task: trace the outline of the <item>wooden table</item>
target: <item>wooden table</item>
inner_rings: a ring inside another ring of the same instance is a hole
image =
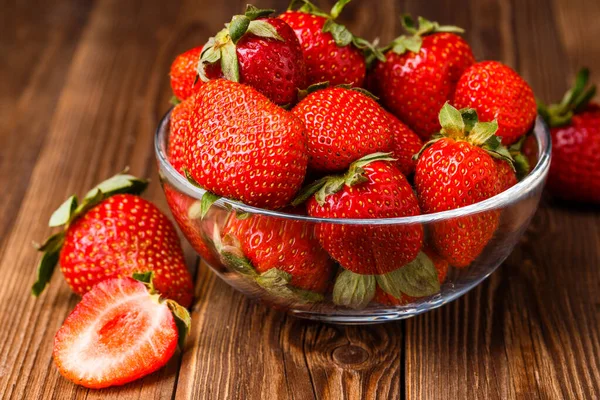
[[[217,279],[190,254],[189,263],[197,272],[198,305],[193,309],[193,329],[184,354],[176,357],[163,370],[127,386],[101,391],[88,391],[61,378],[51,360],[53,336],[77,301],[58,272],[46,292],[37,301],[29,293],[38,257],[30,242],[48,236],[47,217],[71,193],[80,192],[128,164],[134,173],[155,178],[146,196],[167,209],[157,180],[153,149],[153,132],[161,115],[169,106],[168,68],[175,55],[202,42],[244,5],[245,1],[176,0],[172,1],[100,0],[0,1],[0,175],[3,192],[0,205],[0,395],[2,399],[75,398],[147,399],[152,398],[274,399],[343,398],[469,398],[496,399],[519,398],[587,399],[600,398],[600,214],[597,208],[563,205],[545,199],[522,243],[491,278],[464,297],[440,309],[406,321],[366,327],[342,327],[299,320],[252,303]],[[379,36],[386,42],[400,31],[398,16],[402,10],[465,27],[477,58],[500,59],[519,70],[543,100],[559,99],[580,64],[596,70],[595,80],[600,84],[600,2],[596,0],[492,0],[432,1],[354,0],[342,18],[357,32],[371,39]],[[284,1],[259,0],[258,5],[285,9]]]

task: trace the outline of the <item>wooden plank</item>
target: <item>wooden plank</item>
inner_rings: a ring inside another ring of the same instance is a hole
[[[218,279],[205,266],[200,268],[197,291],[201,296],[193,312],[193,327],[183,358],[176,394],[177,399],[225,398],[229,399],[272,398],[306,399],[311,398],[335,399],[396,398],[400,391],[402,328],[401,322],[363,327],[346,327],[299,320],[250,301]]]
[[[156,63],[156,59],[162,59],[156,37],[166,36],[175,24],[179,8],[177,3],[107,0],[96,3],[72,55],[66,54],[69,64],[64,66],[68,71],[45,141],[38,158],[20,208],[15,214],[13,229],[6,235],[3,256],[0,262],[3,283],[0,289],[0,346],[2,357],[0,389],[3,398],[76,398],[101,396],[112,398],[170,398],[175,384],[179,358],[174,358],[167,368],[130,386],[102,392],[89,392],[61,378],[50,359],[54,334],[77,300],[70,292],[58,272],[49,289],[36,301],[28,293],[34,277],[34,266],[39,256],[29,247],[32,239],[41,239],[49,233],[44,223],[53,209],[70,193],[83,190],[129,163],[135,173],[143,174],[155,169],[152,145],[152,133],[158,119],[157,105],[166,110],[168,95],[159,89],[168,73],[168,61]],[[36,108],[33,103],[27,111],[31,117]],[[27,136],[36,133],[25,129]],[[60,85],[58,78],[54,77],[54,84]]]
[[[415,399],[458,398],[504,399],[513,398],[598,398],[600,394],[598,335],[600,324],[597,313],[599,278],[597,272],[600,261],[600,216],[593,210],[578,211],[551,203],[542,205],[526,235],[506,262],[492,277],[463,298],[443,308],[407,321],[406,336],[406,397]],[[520,71],[531,84],[537,94],[546,99],[559,99],[570,79],[568,60],[582,61],[576,57],[596,45],[586,27],[597,14],[598,2],[556,0],[553,9],[547,2],[471,1],[471,39],[476,53],[480,56],[503,60]],[[600,70],[598,59],[590,56],[590,67]],[[557,19],[562,21],[562,30],[558,31],[555,25]],[[578,47],[570,48],[576,42]]]
[[[0,17],[0,48],[2,52],[0,59],[0,150],[0,179],[5,187],[11,190],[4,190],[0,207],[0,252],[16,216],[15,210],[19,207],[29,183],[29,179],[39,153],[41,149],[63,85],[68,73],[71,59],[83,25],[92,6],[91,2],[73,2],[69,0],[61,0],[53,2],[38,1],[9,3],[0,5],[3,11]]]

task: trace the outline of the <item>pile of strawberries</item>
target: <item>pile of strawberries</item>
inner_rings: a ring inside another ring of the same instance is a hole
[[[476,62],[468,43],[458,35],[463,30],[419,18],[416,23],[408,16],[402,17],[406,33],[381,49],[356,36],[335,20],[349,1],[340,0],[328,14],[308,1],[293,1],[289,10],[274,18],[272,10],[261,10],[249,5],[244,15],[237,15],[207,43],[177,56],[171,67],[171,86],[176,97],[170,119],[169,158],[173,167],[195,185],[206,191],[199,207],[198,219],[207,216],[212,203],[222,196],[251,206],[322,218],[369,219],[404,217],[455,209],[485,200],[511,187],[529,171],[527,158],[519,151],[537,116],[536,101],[529,85],[512,69],[496,61]],[[334,304],[360,309],[374,301],[385,304],[401,304],[438,292],[449,266],[466,267],[481,253],[498,226],[498,210],[435,224],[427,234],[420,224],[345,225],[325,223],[318,224],[231,212],[222,230],[214,229],[210,238],[193,235],[187,210],[178,208],[177,194],[167,187],[167,197],[177,219],[203,258],[249,276],[270,293],[296,301],[321,302],[331,290]]]
[[[328,14],[306,0],[293,0],[289,10],[278,16],[250,5],[203,45],[179,55],[171,66],[171,84],[176,105],[170,115],[168,154],[171,165],[192,183],[206,191],[200,202],[163,185],[172,214],[191,244],[213,268],[226,267],[269,295],[295,303],[318,303],[330,298],[333,304],[360,310],[370,305],[404,305],[439,292],[450,267],[465,268],[479,256],[496,231],[501,214],[498,210],[437,222],[427,227],[417,224],[374,223],[374,219],[416,216],[459,208],[483,201],[515,185],[535,161],[536,143],[530,134],[536,115],[536,101],[528,84],[512,69],[496,61],[475,62],[470,45],[459,36],[460,28],[403,16],[404,34],[382,49],[354,35],[336,20],[349,0],[339,0]],[[72,290],[83,297],[56,334],[53,356],[61,373],[75,383],[94,388],[124,384],[163,367],[184,341],[191,320],[186,308],[193,300],[193,285],[174,226],[154,205],[139,196],[148,182],[122,172],[91,189],[80,201],[73,195],[52,215],[49,226],[63,228],[37,247],[43,254],[32,290],[36,297],[44,290],[58,264]],[[586,88],[589,74],[584,69],[561,103],[539,109],[552,128],[560,165],[551,169],[550,181],[553,191],[600,204],[600,107],[589,103],[596,88]],[[259,208],[285,211],[293,218],[277,218],[235,210],[235,201],[226,208],[211,207],[221,196]],[[333,219],[368,219],[364,224],[313,223],[292,217],[296,215]],[[570,158],[581,153],[584,157],[569,165]]]

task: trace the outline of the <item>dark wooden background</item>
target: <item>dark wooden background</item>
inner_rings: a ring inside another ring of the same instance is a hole
[[[505,264],[491,278],[463,298],[437,310],[403,322],[367,327],[342,327],[298,320],[250,302],[211,275],[190,253],[190,266],[197,270],[198,304],[193,311],[193,329],[184,354],[173,359],[166,368],[131,385],[102,391],[88,391],[61,378],[51,360],[53,336],[77,300],[57,272],[50,288],[37,300],[28,295],[38,257],[30,242],[48,236],[47,217],[70,193],[82,191],[128,164],[134,173],[155,178],[147,195],[167,210],[156,176],[152,146],[153,132],[169,101],[168,68],[175,55],[202,42],[245,5],[246,0],[96,0],[0,0],[0,304],[0,398],[109,399],[261,398],[265,399],[454,398],[506,399],[511,398],[594,399],[600,397],[600,214],[597,208],[564,205],[546,198],[525,237]],[[519,70],[543,100],[559,99],[580,64],[596,70],[595,80],[600,83],[600,0],[430,0],[426,1],[354,0],[341,19],[369,40],[379,36],[386,42],[399,32],[398,14],[406,11],[464,27],[478,58],[500,59]],[[285,9],[285,1],[256,0],[257,5]]]

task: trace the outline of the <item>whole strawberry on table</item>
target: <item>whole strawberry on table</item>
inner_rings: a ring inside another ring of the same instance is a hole
[[[589,85],[589,71],[584,68],[578,73],[573,87],[565,95],[560,103],[547,106],[540,101],[539,108],[540,114],[551,128],[553,160],[550,169],[547,188],[555,196],[567,200],[593,204],[600,204],[600,105],[591,101],[596,93],[596,85]]]
[[[404,34],[381,48],[355,35],[338,20],[349,0],[339,0],[329,12],[306,0],[294,0],[282,15],[249,5],[244,13],[232,16],[221,31],[175,58],[169,73],[176,105],[168,116],[168,161],[181,182],[188,184],[186,192],[164,181],[164,191],[174,218],[193,248],[221,275],[233,274],[274,305],[293,304],[296,309],[350,309],[407,307],[431,298],[461,270],[475,263],[500,227],[501,211],[493,210],[429,224],[373,223],[377,219],[411,218],[465,207],[491,198],[513,186],[530,171],[532,128],[537,114],[531,87],[511,68],[496,61],[476,61],[461,28],[403,15]],[[105,181],[85,195],[81,203],[73,195],[51,217],[50,226],[64,228],[38,247],[43,253],[33,291],[38,296],[46,286],[57,263],[74,292],[84,297],[56,335],[54,359],[62,374],[80,385],[97,388],[127,383],[162,367],[184,341],[193,294],[192,278],[185,265],[174,225],[153,205],[139,196],[147,182],[123,173]],[[592,92],[584,90],[586,74],[560,105],[543,112],[565,143],[557,151],[582,153],[594,146],[597,106],[587,104]],[[583,199],[597,201],[593,172],[587,171],[590,184],[580,185]],[[575,181],[557,169],[554,183],[561,188]],[[191,184],[204,192],[200,200],[189,196]],[[580,163],[571,168],[581,173]]]

